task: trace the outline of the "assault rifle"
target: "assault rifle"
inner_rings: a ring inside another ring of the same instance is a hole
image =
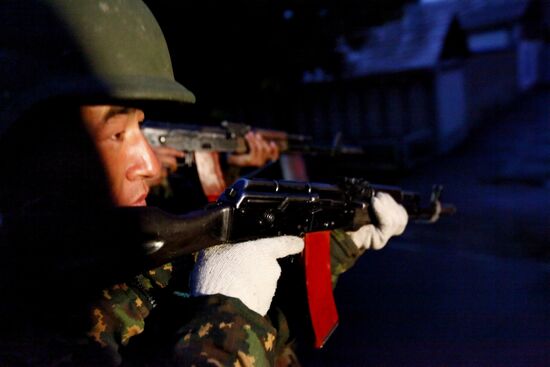
[[[302,236],[336,229],[355,230],[366,224],[376,223],[377,219],[372,211],[371,201],[376,192],[386,192],[406,208],[411,222],[434,223],[441,216],[455,213],[455,207],[440,203],[441,186],[434,187],[430,202],[424,206],[418,193],[404,191],[397,187],[373,185],[362,179],[344,179],[338,184],[315,183],[258,179],[240,179],[226,190],[217,201],[204,209],[181,216],[171,215],[156,208],[124,208],[140,225],[141,256],[150,268],[169,262],[181,256],[221,243],[232,243],[265,237],[288,235]],[[315,335],[315,347],[321,347],[337,324],[338,318],[332,295],[329,248],[308,248],[307,241],[304,255],[306,278],[316,282],[315,286],[307,288],[311,320]]]
[[[442,205],[439,200],[442,188],[438,186],[434,188],[429,205],[422,206],[420,194],[413,192],[408,192],[394,186],[373,185],[363,179],[347,178],[339,184],[316,183],[279,180],[255,179],[239,179],[224,192],[215,203],[209,205],[203,209],[182,215],[172,215],[153,207],[123,208],[138,214],[144,240],[142,249],[152,267],[168,262],[179,256],[191,253],[204,248],[222,243],[232,243],[265,237],[288,235],[302,236],[307,233],[337,229],[352,231],[358,229],[365,224],[376,223],[376,217],[372,214],[371,201],[377,191],[384,192],[389,194],[406,209],[411,221],[422,223],[433,223],[441,216],[453,214],[456,209],[452,206]]]
[[[248,148],[244,137],[250,130],[260,133],[266,140],[275,142],[281,152],[317,154],[363,154],[363,149],[360,147],[341,144],[341,135],[337,135],[331,146],[314,144],[311,136],[295,134],[290,134],[285,131],[253,128],[249,125],[224,121],[218,126],[202,126],[170,122],[147,120],[142,125],[142,132],[152,146],[170,146],[185,152],[195,152],[200,151],[234,153],[240,154],[248,152]],[[192,155],[186,155],[186,164],[190,165],[193,159]]]

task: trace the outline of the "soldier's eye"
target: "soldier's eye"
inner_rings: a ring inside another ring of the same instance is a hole
[[[124,139],[124,136],[125,132],[123,131],[121,131],[116,133],[111,136],[111,139],[115,141],[120,141]]]

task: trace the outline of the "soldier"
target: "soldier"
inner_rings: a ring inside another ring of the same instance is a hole
[[[303,246],[302,239],[295,237],[268,238],[226,246],[222,245],[200,252],[189,285],[179,284],[173,289],[169,282],[175,270],[171,263],[141,274],[128,245],[129,228],[139,223],[124,223],[109,210],[114,206],[144,206],[148,190],[146,182],[159,174],[159,164],[138,127],[148,110],[164,104],[194,103],[194,95],[174,79],[168,50],[159,25],[141,0],[5,0],[0,5],[0,18],[3,28],[0,37],[0,168],[3,174],[0,196],[1,288],[3,299],[0,305],[0,365],[109,365],[132,364],[231,365],[274,364],[285,347],[284,324],[266,317],[280,272],[276,259],[300,252]],[[389,237],[402,233],[408,219],[404,210],[388,197],[378,197],[375,203],[381,226],[365,226],[350,236],[340,233],[350,264],[367,247],[383,248]]]

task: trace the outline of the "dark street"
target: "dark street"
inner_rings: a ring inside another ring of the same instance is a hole
[[[550,267],[548,263],[550,250],[550,94],[544,89],[524,97],[498,119],[474,131],[466,143],[448,155],[422,166],[400,183],[403,187],[428,193],[432,184],[441,182],[445,187],[443,199],[456,205],[458,212],[454,217],[444,218],[434,225],[410,225],[404,235],[394,240],[382,251],[367,253],[349,273],[342,276],[335,293],[341,323],[323,350],[306,352],[302,362],[310,366],[550,366]]]

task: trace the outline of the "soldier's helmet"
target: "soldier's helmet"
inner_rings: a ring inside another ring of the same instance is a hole
[[[161,28],[147,6],[140,0],[1,0],[0,8],[0,134],[34,104],[51,99],[61,97],[97,99],[105,101],[165,101],[193,103],[195,99],[194,95],[175,80],[169,53]]]

